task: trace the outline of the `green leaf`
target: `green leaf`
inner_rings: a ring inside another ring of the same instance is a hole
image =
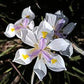
[[[70,60],[72,61],[76,61],[81,60],[81,57],[79,56],[74,56],[76,57],[71,57]]]
[[[83,75],[84,75],[84,72],[83,72],[80,70],[74,67],[72,67],[73,70]]]
[[[1,53],[0,56],[1,57],[5,55],[17,46],[15,44],[14,46]]]

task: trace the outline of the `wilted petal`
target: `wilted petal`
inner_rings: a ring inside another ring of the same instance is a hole
[[[54,33],[52,26],[47,22],[45,21],[47,20],[45,20],[41,22],[38,29],[37,34],[37,38],[39,39],[43,36],[42,32],[47,32],[47,39],[50,39],[48,40],[52,39],[52,37]]]
[[[57,38],[59,39],[55,39],[52,41],[51,42],[48,46],[50,49],[57,51],[62,51],[66,50],[69,45],[68,41],[67,43],[63,38]]]
[[[48,23],[52,26],[54,27],[56,23],[56,17],[57,19],[56,15],[50,13],[46,13],[46,14],[45,18]]]
[[[32,49],[20,49],[16,52],[14,60],[12,61],[15,62],[19,64],[26,65],[30,63],[30,62],[34,59],[30,57],[29,54],[30,53]]]
[[[15,36],[15,31],[14,24],[11,23],[9,24],[8,25],[5,32],[4,33],[7,37],[11,38]]]
[[[63,27],[65,23],[65,20],[63,19],[61,19],[57,21],[55,28],[55,32],[59,32]]]
[[[22,11],[22,18],[28,17],[30,19],[34,19],[35,17],[35,15],[32,11],[30,6],[26,8]]]
[[[59,55],[55,55],[51,58],[53,59],[50,61],[45,60],[45,62],[48,68],[53,71],[58,72],[65,70],[66,70],[65,64],[63,58]]]
[[[56,34],[54,35],[60,38],[64,38],[67,37],[62,34],[64,33],[57,32],[53,33]]]
[[[66,20],[65,21],[65,24],[67,24],[69,20],[63,13],[63,12],[59,10],[56,12],[55,13],[57,16],[57,20],[62,19]]]
[[[46,75],[47,73],[47,71],[46,67],[43,61],[43,59],[41,59],[37,58],[37,60],[34,66],[34,71],[38,77],[41,82],[42,80]]]
[[[37,42],[37,40],[35,34],[30,30],[25,30],[21,31],[22,36],[21,39],[23,42],[29,45],[34,47],[34,46]]]
[[[60,51],[60,55],[61,54],[65,56],[68,56],[70,58],[73,53],[73,47],[71,42],[67,40],[66,40],[69,44],[69,45],[65,51]]]
[[[72,22],[70,23],[66,26],[63,28],[63,34],[68,35],[72,32],[75,27],[77,23],[74,23]]]

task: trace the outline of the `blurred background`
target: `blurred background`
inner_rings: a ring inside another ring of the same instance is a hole
[[[45,13],[54,13],[59,10],[63,11],[64,14],[69,18],[69,22],[76,22],[77,24],[74,30],[73,31],[67,38],[68,39],[72,42],[76,44],[79,48],[84,50],[84,4],[83,0],[0,0],[0,84],[25,84],[29,83],[30,84],[31,76],[34,64],[36,59],[30,64],[25,66],[22,66],[18,64],[10,62],[13,60],[16,50],[22,47],[27,48],[29,48],[29,46],[27,46],[23,43],[16,37],[9,39],[3,34],[6,28],[9,23],[13,23],[17,21],[17,20],[21,18],[21,13],[23,9],[29,6],[31,6],[32,11],[34,12],[36,16],[34,21],[35,21],[36,26],[39,25],[40,21],[42,20],[41,17],[45,17]],[[67,72],[58,72],[60,73],[53,72],[48,69],[48,74],[47,75],[42,82],[39,81],[36,75],[35,74],[34,84],[75,84],[73,83],[80,84],[84,84],[84,55],[82,55],[79,53],[74,49],[74,53],[71,59],[67,58],[68,57],[63,57],[65,61],[67,69]]]

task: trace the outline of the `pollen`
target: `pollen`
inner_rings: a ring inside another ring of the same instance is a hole
[[[42,35],[42,37],[45,38],[46,38],[46,37],[48,33],[49,32],[44,32],[43,30]]]
[[[57,59],[52,59],[51,62],[53,64],[57,62]]]
[[[29,18],[31,16],[27,15],[26,18]]]
[[[15,28],[11,28],[12,33],[14,30],[15,32]]]
[[[30,55],[26,55],[22,54],[23,59],[27,59],[29,56]]]

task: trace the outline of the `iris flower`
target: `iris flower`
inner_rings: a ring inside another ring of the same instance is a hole
[[[7,37],[11,38],[15,36],[15,35],[20,38],[21,36],[21,30],[28,29],[28,28],[32,30],[33,30],[34,26],[34,21],[33,20],[35,17],[35,15],[32,11],[30,7],[30,6],[26,8],[22,11],[22,16],[21,14],[22,18],[21,19],[17,21],[13,24],[12,23],[8,24],[8,25],[5,32],[4,33]]]
[[[76,25],[76,23],[72,22],[68,24],[67,24],[69,21],[69,19],[64,15],[62,11],[58,10],[60,11],[58,11],[54,14],[48,13],[46,13],[45,18],[48,23],[53,27],[55,34],[56,37],[62,38],[66,38],[67,36],[68,35],[72,32]]]
[[[62,38],[58,38],[53,40],[50,38],[52,37],[54,33],[53,34],[53,29],[51,25],[47,22],[45,21],[47,20],[45,20],[41,22],[37,29],[36,28],[37,33],[35,33],[30,30],[26,31],[26,30],[21,31],[22,33],[22,35],[21,40],[28,45],[32,46],[34,48],[28,49],[24,49],[22,48],[18,50],[17,51],[15,55],[15,57],[13,61],[14,62],[24,65],[26,65],[32,62],[33,59],[37,57],[36,63],[35,63],[34,67],[34,71],[38,77],[41,82],[42,80],[46,75],[47,73],[47,69],[46,66],[51,70],[56,72],[60,72],[61,71],[66,70],[65,64],[63,59],[59,54],[55,54],[50,51],[53,50],[57,52],[64,51],[68,48],[70,44],[69,43],[68,41]],[[72,50],[71,51],[72,53]]]
[[[53,27],[54,33],[54,38],[63,38],[68,42],[69,42],[70,45],[69,46],[65,51],[60,51],[61,54],[66,56],[71,57],[71,56],[73,53],[74,52],[70,52],[73,50],[72,43],[68,40],[65,38],[73,31],[74,27],[75,29],[76,23],[72,22],[68,24],[67,24],[69,21],[69,19],[64,15],[62,11],[58,10],[60,11],[58,11],[54,14],[48,13],[47,12],[45,18],[48,23]]]

